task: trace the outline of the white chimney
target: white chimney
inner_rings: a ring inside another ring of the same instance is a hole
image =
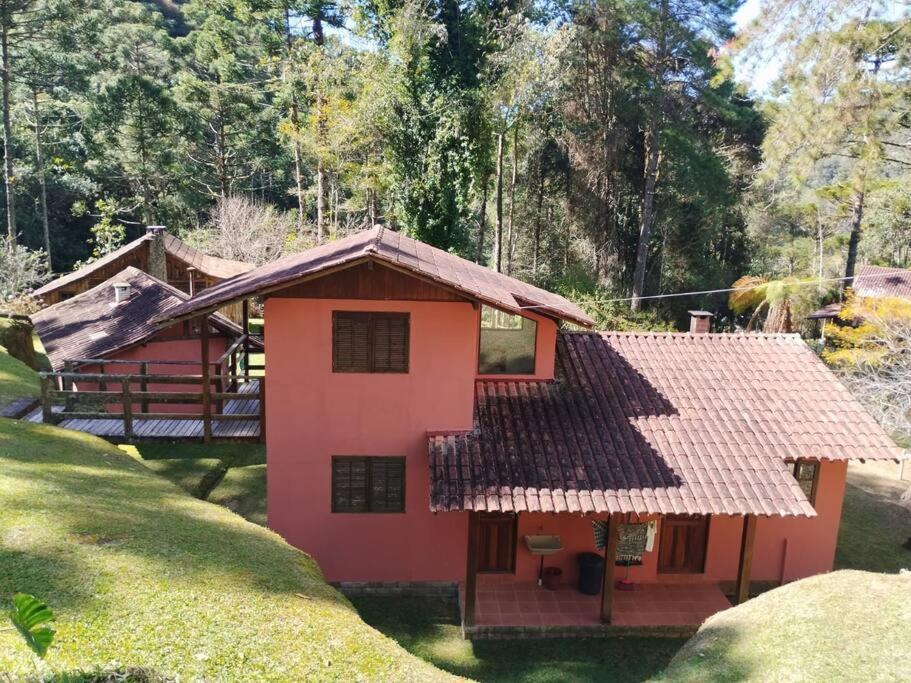
[[[131,285],[126,282],[118,282],[113,284],[114,296],[114,303],[120,303],[129,299],[131,292]]]

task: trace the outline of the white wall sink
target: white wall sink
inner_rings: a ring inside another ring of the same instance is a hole
[[[540,555],[551,555],[564,550],[559,535],[526,535],[524,538],[529,551],[533,554]]]

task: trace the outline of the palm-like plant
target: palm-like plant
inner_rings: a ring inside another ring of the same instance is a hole
[[[799,312],[815,306],[821,297],[819,290],[805,285],[813,280],[806,279],[790,278],[771,280],[764,276],[743,276],[732,284],[733,291],[729,294],[729,306],[734,313],[743,314],[752,311],[747,327],[747,331],[752,331],[763,312],[767,311],[762,330],[767,333],[790,333],[795,331],[800,317]]]

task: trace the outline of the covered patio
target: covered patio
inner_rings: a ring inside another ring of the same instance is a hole
[[[556,590],[545,590],[533,583],[485,583],[482,576],[476,589],[475,628],[492,631],[494,627],[516,628],[539,627],[546,629],[574,627],[584,631],[602,626],[602,597],[582,594],[573,586],[563,586]],[[710,616],[732,606],[718,584],[668,583],[639,583],[630,591],[616,591],[613,596],[611,625],[618,627],[667,629],[672,631],[694,629]]]

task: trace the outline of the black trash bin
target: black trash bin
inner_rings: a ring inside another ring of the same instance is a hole
[[[602,587],[604,566],[604,559],[601,555],[594,553],[588,552],[578,554],[577,558],[578,564],[578,588],[581,593],[589,595],[596,595],[600,593]]]

